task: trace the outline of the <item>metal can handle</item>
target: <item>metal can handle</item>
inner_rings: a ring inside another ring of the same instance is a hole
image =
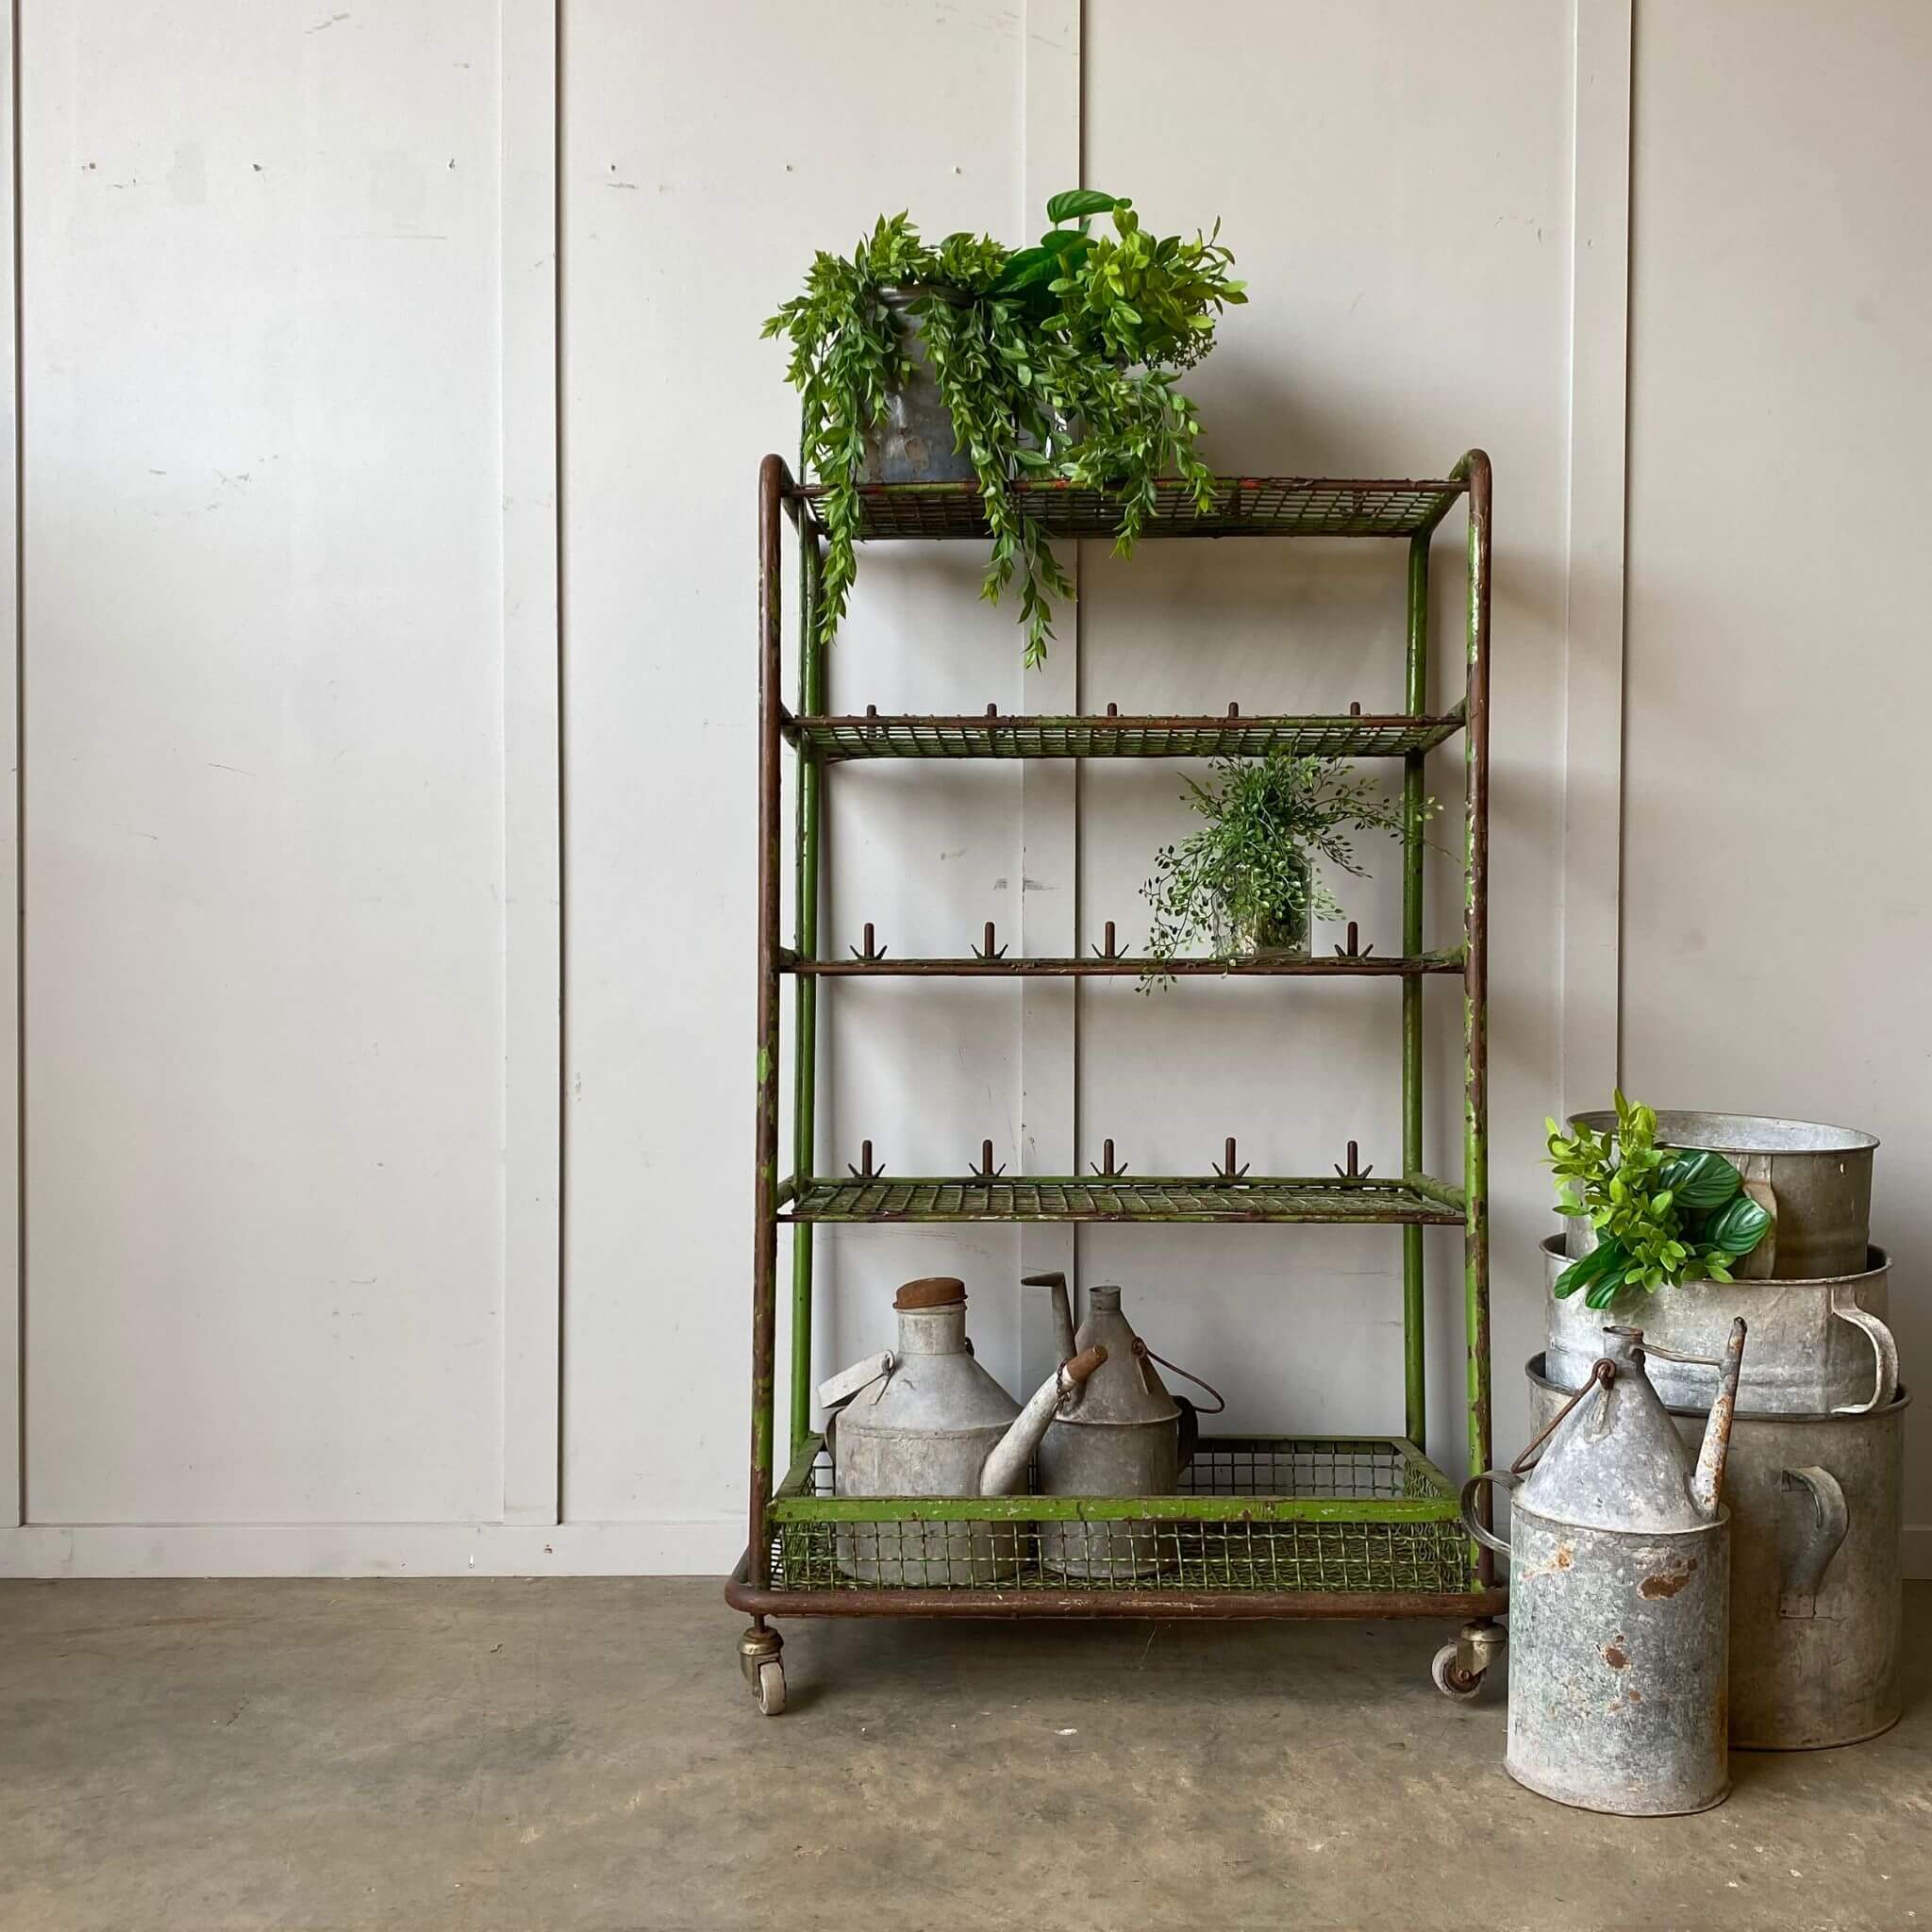
[[[1781,1551],[1781,1585],[1778,1612],[1781,1619],[1808,1619],[1815,1616],[1815,1597],[1826,1571],[1841,1544],[1849,1527],[1849,1509],[1842,1487],[1829,1472],[1819,1466],[1781,1470],[1780,1482],[1783,1489],[1807,1491],[1812,1506],[1809,1523],[1797,1548]]]
[[[1512,1555],[1509,1543],[1494,1535],[1480,1520],[1474,1507],[1478,1485],[1489,1482],[1512,1491],[1524,1480],[1520,1474],[1505,1470],[1490,1470],[1472,1476],[1461,1486],[1459,1510],[1462,1525],[1477,1541],[1491,1550],[1507,1557]]]
[[[1875,1379],[1874,1394],[1867,1402],[1839,1406],[1834,1414],[1862,1414],[1888,1406],[1896,1396],[1899,1375],[1898,1352],[1894,1337],[1884,1321],[1857,1304],[1855,1288],[1851,1282],[1840,1282],[1832,1289],[1830,1307],[1832,1315],[1860,1329],[1871,1343],[1875,1357]]]

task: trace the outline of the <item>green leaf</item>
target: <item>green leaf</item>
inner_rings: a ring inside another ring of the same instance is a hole
[[[1013,292],[1059,275],[1059,257],[1053,251],[1042,247],[1018,251],[1008,261],[992,289],[994,294]]]
[[[1117,206],[1117,198],[1099,191],[1081,189],[1060,192],[1050,197],[1046,205],[1047,219],[1056,224],[1079,217],[1111,211]]]
[[[1589,1289],[1593,1295],[1602,1276],[1614,1273],[1621,1284],[1621,1272],[1626,1260],[1625,1252],[1621,1242],[1612,1239],[1602,1241],[1588,1254],[1564,1270],[1551,1286],[1555,1298],[1565,1299],[1581,1289]],[[1594,1307],[1602,1305],[1587,1297],[1588,1305]]]
[[[1722,1155],[1712,1150],[1684,1150],[1674,1153],[1658,1175],[1661,1186],[1671,1193],[1681,1208],[1690,1213],[1705,1213],[1724,1206],[1737,1194],[1742,1183],[1736,1167]]]
[[[1727,1257],[1742,1258],[1755,1249],[1771,1226],[1773,1218],[1757,1201],[1741,1193],[1707,1224],[1703,1239],[1707,1243]]]

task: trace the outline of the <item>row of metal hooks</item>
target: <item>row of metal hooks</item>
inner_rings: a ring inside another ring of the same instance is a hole
[[[1214,1175],[1224,1180],[1238,1180],[1248,1174],[1250,1163],[1239,1162],[1237,1137],[1227,1136],[1224,1144],[1224,1160],[1211,1164]],[[886,1171],[874,1161],[874,1143],[869,1140],[862,1141],[859,1164],[847,1164],[847,1173],[855,1179],[869,1182],[886,1178]],[[1111,1180],[1127,1176],[1127,1163],[1117,1160],[1113,1140],[1104,1140],[1101,1162],[1090,1164],[1090,1171],[1096,1176]],[[1366,1180],[1374,1174],[1374,1167],[1359,1165],[1358,1143],[1351,1139],[1346,1144],[1345,1164],[1334,1164],[1335,1175],[1345,1180]],[[979,1162],[968,1167],[972,1178],[992,1180],[1006,1174],[1006,1165],[993,1163],[993,1142],[989,1139],[982,1141]]]
[[[851,958],[864,963],[877,963],[887,958],[887,948],[877,942],[875,925],[868,921],[862,927],[862,945],[848,948]],[[986,921],[981,943],[969,948],[972,957],[984,960],[996,960],[1007,957],[1008,945],[996,942],[996,922]],[[1334,956],[1344,958],[1366,958],[1374,956],[1374,945],[1360,946],[1357,922],[1347,922],[1345,941],[1334,945]],[[1105,923],[1103,941],[1092,947],[1093,957],[1113,962],[1127,957],[1119,946],[1115,921]]]

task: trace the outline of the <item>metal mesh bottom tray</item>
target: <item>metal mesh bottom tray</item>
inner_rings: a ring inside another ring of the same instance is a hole
[[[1469,1541],[1456,1519],[1456,1497],[1446,1476],[1399,1438],[1222,1438],[1204,1441],[1174,1498],[834,1499],[832,1461],[816,1440],[775,1497],[771,1589],[780,1591],[987,1590],[1122,1591],[1176,1588],[1197,1592],[1460,1593],[1474,1587]]]

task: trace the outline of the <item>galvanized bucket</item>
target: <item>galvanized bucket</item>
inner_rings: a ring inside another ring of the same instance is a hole
[[[1749,1324],[1750,1348],[1741,1372],[1738,1401],[1740,1414],[1862,1413],[1888,1406],[1898,1391],[1897,1345],[1888,1325],[1889,1256],[1876,1246],[1866,1251],[1864,1271],[1825,1279],[1685,1283],[1647,1294],[1626,1294],[1608,1312],[1588,1308],[1582,1291],[1557,1300],[1553,1286],[1569,1262],[1561,1235],[1541,1243],[1551,1292],[1547,1301],[1545,1374],[1566,1391],[1582,1387],[1601,1351],[1605,1320],[1641,1320],[1651,1382],[1667,1406],[1698,1409],[1708,1400],[1709,1364],[1721,1355],[1732,1320],[1742,1315]]]
[[[1731,1742],[1740,1748],[1791,1750],[1848,1744],[1888,1730],[1900,1716],[1901,1559],[1903,1421],[1909,1396],[1901,1391],[1882,1408],[1857,1415],[1736,1415],[1724,1491],[1732,1520],[1729,1695]],[[1570,1398],[1537,1357],[1528,1363],[1533,1426],[1542,1428]],[[1671,1418],[1686,1443],[1695,1443],[1706,1426],[1703,1412],[1673,1404]]]
[[[974,482],[976,475],[968,453],[957,448],[953,418],[938,389],[919,318],[909,310],[923,299],[958,303],[965,299],[955,291],[910,286],[886,291],[879,298],[898,322],[901,339],[913,369],[904,383],[889,391],[884,419],[865,429],[863,482],[870,484]]]
[[[1781,1119],[1693,1111],[1659,1110],[1657,1136],[1659,1145],[1720,1151],[1737,1166],[1749,1190],[1774,1215],[1774,1228],[1738,1271],[1747,1278],[1817,1280],[1857,1274],[1864,1266],[1868,1244],[1873,1158],[1879,1141],[1859,1130]],[[1568,1223],[1568,1251],[1574,1259],[1591,1251],[1596,1240],[1587,1219]],[[1598,1132],[1615,1129],[1613,1111],[1571,1115],[1570,1126],[1586,1125]]]

